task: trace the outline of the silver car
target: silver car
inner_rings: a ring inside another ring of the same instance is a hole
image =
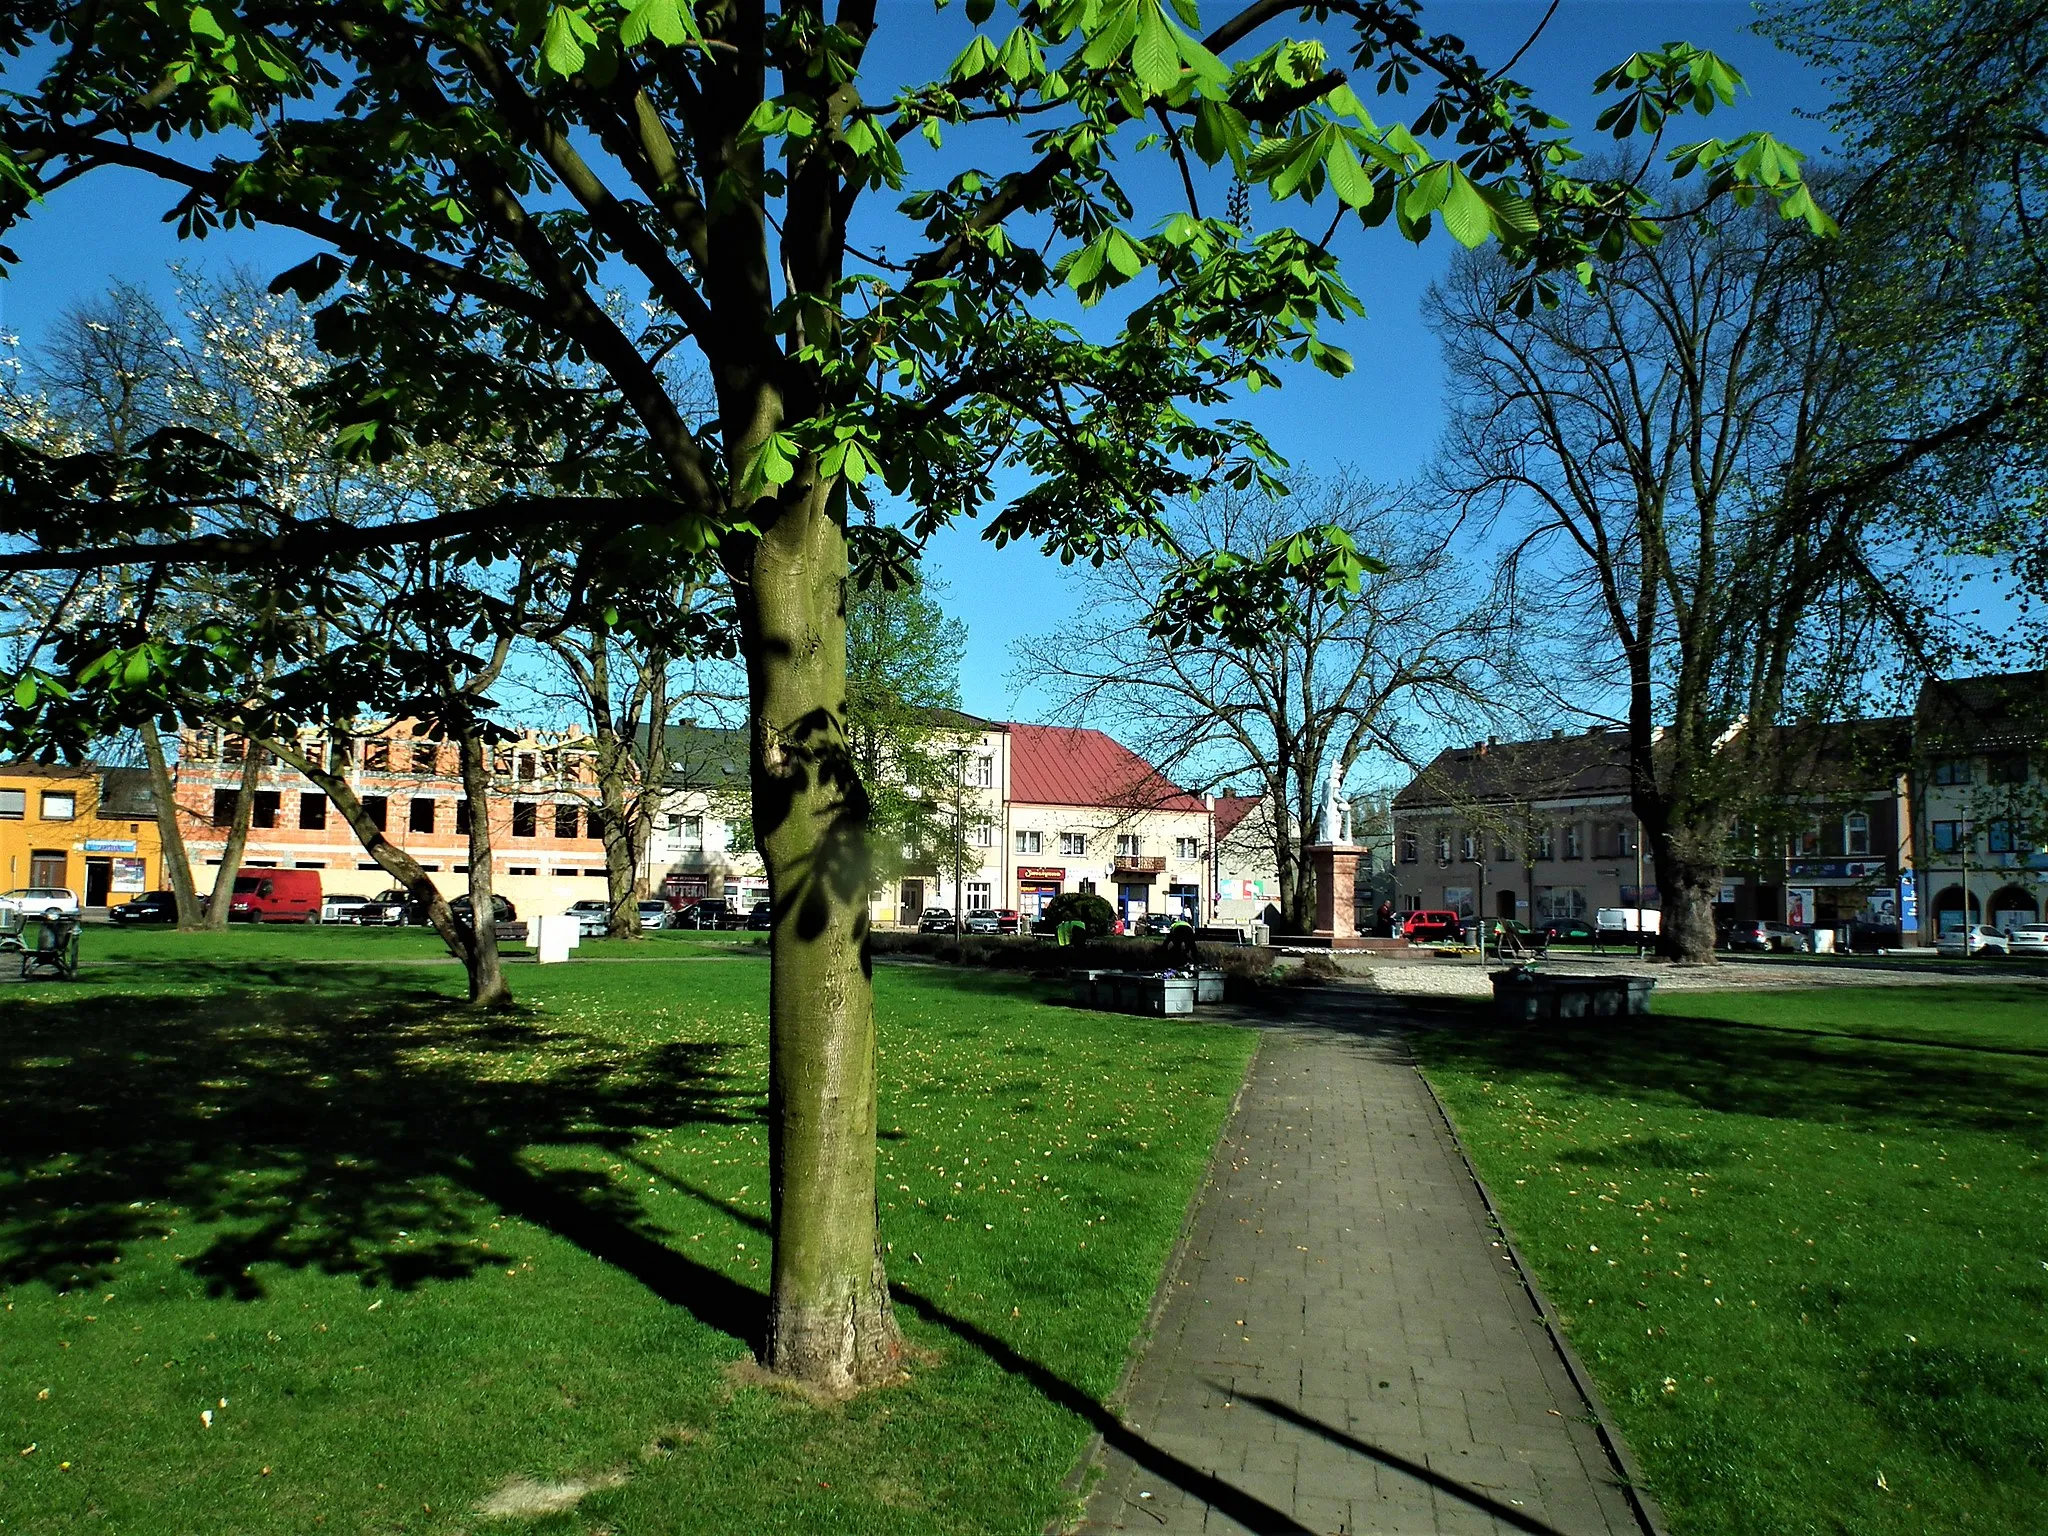
[[[2010,952],[2015,955],[2048,956],[2048,923],[2035,923],[2016,926],[2009,931]]]
[[[1982,925],[1973,925],[1967,928],[1943,934],[1937,944],[1937,954],[1968,957],[1980,954],[2010,955],[2011,947],[2004,932]]]
[[[567,910],[566,915],[576,918],[579,923],[579,937],[584,938],[601,938],[609,931],[611,906],[608,900],[586,899],[572,904]]]

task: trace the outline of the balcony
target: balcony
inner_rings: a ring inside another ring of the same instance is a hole
[[[1154,875],[1164,872],[1166,865],[1166,857],[1158,855],[1128,855],[1120,854],[1115,856],[1113,867],[1116,876],[1135,875]]]

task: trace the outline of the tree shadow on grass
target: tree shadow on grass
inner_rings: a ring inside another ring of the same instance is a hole
[[[481,1246],[499,1212],[529,1221],[630,1272],[713,1327],[755,1343],[763,1305],[757,1293],[668,1249],[634,1197],[597,1172],[551,1166],[534,1152],[593,1147],[618,1158],[647,1134],[688,1124],[758,1122],[759,1093],[728,1075],[719,1043],[624,1043],[516,1015],[475,1016],[389,972],[245,964],[181,967],[181,986],[233,981],[205,995],[47,992],[0,1000],[0,1283],[99,1284],[130,1245],[173,1233],[200,1246],[182,1261],[216,1295],[248,1300],[262,1293],[259,1265],[309,1269],[400,1287],[461,1277],[503,1260]]]
[[[1537,1025],[1499,1025],[1475,1008],[1460,1018],[1439,1013],[1415,1041],[1424,1060],[1490,1073],[1546,1076],[1579,1090],[1625,1097],[1648,1096],[1726,1113],[1874,1128],[1968,1129],[2021,1135],[2031,1141],[2048,1140],[2048,1125],[2034,1109],[2048,1085],[2048,1067],[2024,1055],[1952,1050],[1945,1045],[1749,1025],[1675,1014]]]

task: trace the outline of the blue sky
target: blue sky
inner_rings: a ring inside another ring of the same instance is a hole
[[[1441,231],[1418,249],[1385,228],[1348,236],[1347,274],[1370,313],[1331,338],[1353,352],[1358,370],[1342,382],[1302,369],[1282,391],[1249,398],[1242,409],[1291,461],[1308,471],[1348,465],[1384,483],[1413,476],[1429,454],[1442,426],[1443,382],[1435,346],[1419,320],[1419,300],[1454,248]],[[1747,77],[1751,95],[1688,137],[1766,128],[1807,149],[1823,143],[1821,127],[1796,115],[1823,105],[1822,82],[1749,31],[1755,9],[1721,0],[1567,0],[1514,71],[1547,108],[1570,120],[1593,148],[1591,80],[1631,51],[1681,38],[1721,53]],[[301,258],[310,248],[300,239],[270,231],[239,231],[200,243],[180,242],[160,218],[169,201],[159,185],[103,171],[61,194],[9,239],[23,261],[0,286],[0,332],[18,332],[30,348],[52,317],[120,277],[168,292],[167,263],[244,263],[267,276]],[[1046,701],[1012,678],[1011,644],[1023,634],[1057,630],[1085,597],[1081,583],[1031,548],[995,549],[971,525],[942,533],[929,551],[929,567],[948,584],[948,606],[968,623],[970,640],[962,688],[968,709],[999,718],[1038,718]],[[923,0],[882,0],[883,37],[893,44],[881,70],[903,78],[940,74],[964,35],[960,8],[935,19]],[[1445,0],[1424,7],[1428,26],[1461,34],[1481,61],[1506,61],[1546,8],[1535,0]],[[936,172],[912,158],[912,185],[928,185],[968,151],[949,146]],[[1142,205],[1150,188],[1141,169],[1131,187]],[[1275,222],[1278,214],[1255,206],[1254,222]],[[1226,8],[1205,3],[1206,17]]]

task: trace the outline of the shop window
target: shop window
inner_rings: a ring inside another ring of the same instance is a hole
[[[0,789],[0,820],[21,820],[25,819],[26,791],[18,789]]]
[[[512,823],[512,836],[531,838],[537,835],[537,804],[529,801],[516,801],[513,806]]]
[[[47,821],[68,821],[76,818],[76,795],[69,792],[46,792],[41,793],[40,802],[41,819]]]
[[[1085,834],[1073,833],[1062,833],[1061,838],[1061,852],[1063,856],[1074,857],[1085,856],[1087,849],[1087,839]]]
[[[298,824],[301,829],[312,830],[324,830],[327,824],[327,796],[318,792],[301,792],[299,799]]]
[[[365,796],[361,801],[365,816],[378,831],[388,831],[388,798],[384,796]]]
[[[276,828],[278,824],[281,796],[280,792],[259,790],[254,794],[251,822],[252,827],[266,830]]]
[[[415,797],[410,800],[408,826],[411,832],[429,834],[435,831],[435,800],[425,797]]]
[[[1870,819],[1866,813],[1853,812],[1846,815],[1843,822],[1843,848],[1847,856],[1867,856],[1871,852],[1870,833]]]
[[[580,827],[580,817],[578,807],[571,805],[557,805],[554,811],[554,835],[557,839],[572,840],[578,838]]]
[[[1037,854],[1042,852],[1043,839],[1041,832],[1020,830],[1015,833],[1015,852],[1022,854]]]

